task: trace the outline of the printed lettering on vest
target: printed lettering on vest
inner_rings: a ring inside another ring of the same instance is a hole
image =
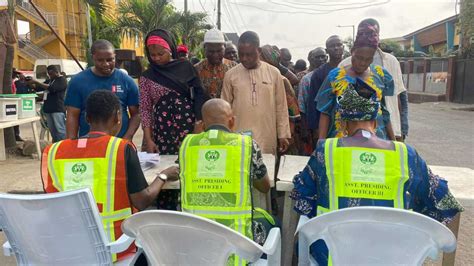
[[[77,162],[79,163],[71,162],[64,163],[64,190],[70,190],[93,186],[94,174],[93,176],[94,170],[94,166],[93,162]]]

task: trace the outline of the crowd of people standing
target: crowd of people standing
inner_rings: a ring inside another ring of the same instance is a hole
[[[254,137],[263,153],[305,155],[312,154],[318,139],[346,136],[347,132],[336,107],[337,100],[348,84],[367,83],[375,88],[382,107],[377,118],[377,135],[383,139],[402,140],[408,135],[407,99],[399,64],[395,57],[379,49],[378,44],[379,23],[372,19],[366,19],[358,26],[358,35],[368,37],[356,39],[350,57],[344,59],[344,44],[341,37],[334,35],[327,38],[325,47],[317,47],[308,53],[309,68],[304,60],[299,60],[293,65],[291,51],[271,44],[262,45],[257,33],[250,31],[245,32],[240,36],[238,47],[226,41],[223,33],[214,28],[205,33],[203,45],[205,58],[199,62],[195,57],[190,58],[187,47],[176,43],[174,36],[164,29],[156,29],[145,37],[145,52],[150,67],[139,77],[138,84],[125,73],[116,69],[114,46],[106,40],[96,40],[90,49],[94,65],[73,77],[67,86],[67,93],[63,104],[66,81],[53,66],[47,70],[52,82],[48,85],[33,81],[38,89],[49,91],[50,98],[55,97],[56,107],[45,101],[45,108],[54,142],[67,138],[71,139],[86,135],[90,131],[85,111],[87,98],[94,90],[109,89],[119,97],[121,105],[121,128],[117,136],[131,141],[141,123],[143,131],[142,150],[150,153],[177,154],[184,139],[190,133],[203,131],[201,108],[206,101],[213,98],[222,98],[230,104],[235,116],[236,131]],[[160,194],[158,205],[166,209],[176,209],[178,195],[174,191]],[[370,37],[374,31],[377,38]]]
[[[162,171],[149,186],[139,165],[135,147],[131,142],[140,125],[143,130],[142,151],[167,155],[179,155],[181,189],[197,189],[181,197],[181,204],[188,209],[224,208],[226,214],[239,195],[248,194],[251,187],[236,184],[251,184],[265,194],[270,188],[270,180],[261,154],[289,154],[310,156],[307,167],[294,178],[294,189],[290,196],[295,200],[295,211],[308,217],[345,207],[371,205],[412,209],[448,224],[462,208],[449,191],[446,181],[432,174],[424,161],[411,146],[402,143],[408,134],[408,115],[406,91],[397,59],[379,48],[380,25],[373,19],[365,19],[358,26],[357,35],[348,58],[344,58],[344,43],[339,35],[328,36],[324,47],[317,47],[308,53],[309,68],[304,60],[298,60],[293,65],[291,51],[271,44],[262,45],[257,33],[248,30],[240,36],[237,46],[227,43],[222,32],[212,29],[205,33],[203,45],[205,59],[199,62],[190,56],[187,47],[177,44],[173,35],[164,29],[154,29],[145,38],[145,52],[149,65],[137,82],[116,68],[114,46],[107,40],[96,40],[90,49],[94,65],[73,77],[68,85],[64,103],[66,111],[66,142],[56,142],[43,153],[42,176],[46,192],[57,192],[70,185],[63,179],[71,175],[65,165],[74,160],[87,164],[97,159],[98,172],[116,166],[113,181],[96,188],[98,193],[115,188],[122,193],[112,196],[128,214],[113,221],[117,235],[121,234],[118,223],[132,213],[132,206],[144,210],[156,197],[158,209],[179,210],[179,190],[162,190],[165,181],[178,179],[178,169],[175,165]],[[368,181],[392,185],[378,199],[343,189],[328,190],[345,183]],[[225,178],[234,185],[223,191],[185,185],[216,177]],[[50,79],[49,85],[35,84],[41,89],[57,94],[56,84],[62,84],[56,69],[48,68]],[[315,243],[311,250],[321,265],[328,265],[328,250],[324,244]],[[237,211],[245,213],[253,207],[241,203]],[[370,169],[359,175],[349,178],[354,170]],[[108,156],[117,160],[116,165],[104,160]],[[250,226],[253,213],[243,222]],[[123,201],[122,194],[129,194],[130,201]],[[218,163],[221,151],[225,162]],[[255,232],[243,232],[250,237]],[[230,227],[240,228],[228,221]],[[99,174],[95,178],[106,178]]]
[[[221,98],[231,103],[237,118],[238,131],[250,134],[258,141],[264,153],[285,153],[310,156],[318,139],[336,136],[343,136],[344,132],[335,103],[340,92],[336,87],[359,80],[370,82],[380,89],[379,96],[384,105],[378,118],[378,135],[383,138],[402,141],[408,134],[408,108],[406,90],[403,83],[400,67],[396,58],[380,49],[377,41],[370,44],[376,51],[374,55],[366,51],[355,41],[351,57],[343,58],[345,48],[341,37],[334,35],[326,39],[326,47],[317,47],[308,53],[309,66],[301,59],[293,63],[290,50],[269,44],[261,45],[257,34],[250,31],[243,33],[239,41],[239,47],[225,40],[224,34],[218,30],[212,29],[206,32],[203,43],[204,59],[200,60],[189,55],[189,49],[184,45],[178,45],[170,33],[161,28],[149,33],[145,40],[145,51],[150,67],[140,76],[138,85],[124,72],[116,71],[114,46],[106,40],[96,40],[91,50],[94,66],[76,75],[68,86],[64,77],[52,65],[48,72],[52,84],[28,81],[20,73],[16,82],[19,92],[29,85],[39,91],[46,91],[50,98],[45,97],[45,112],[54,142],[83,135],[89,131],[84,111],[86,98],[93,90],[110,88],[120,98],[122,106],[122,129],[117,136],[131,140],[141,122],[144,134],[142,145],[144,151],[165,154],[176,154],[183,139],[189,133],[199,131],[201,120],[200,108],[207,99]],[[359,24],[358,34],[364,34],[364,27],[373,29],[378,35],[381,26],[373,19],[366,19]],[[66,87],[68,92],[64,102]]]

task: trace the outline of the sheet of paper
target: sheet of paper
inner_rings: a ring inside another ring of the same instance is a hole
[[[145,171],[154,167],[160,162],[160,155],[156,153],[151,153],[141,152],[137,152],[138,156],[142,170]]]

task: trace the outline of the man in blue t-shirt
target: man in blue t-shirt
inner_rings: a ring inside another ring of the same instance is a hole
[[[83,71],[74,76],[69,83],[65,100],[67,113],[66,126],[66,136],[70,139],[86,135],[89,131],[89,126],[86,120],[85,107],[86,101],[88,97],[93,91],[102,89],[111,91],[117,95],[120,100],[122,108],[122,122],[121,129],[117,136],[131,140],[138,128],[140,123],[139,111],[138,107],[139,103],[138,87],[131,77],[115,68],[115,56],[114,47],[108,40],[96,40],[91,47],[92,58],[94,62],[94,66]]]

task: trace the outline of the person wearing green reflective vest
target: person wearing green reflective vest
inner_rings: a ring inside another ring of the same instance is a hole
[[[401,142],[383,140],[376,136],[376,119],[381,106],[371,86],[359,79],[356,83],[344,91],[337,99],[337,108],[341,115],[342,125],[345,130],[345,136],[339,139],[333,138],[320,140],[307,165],[293,180],[294,186],[291,196],[295,201],[294,210],[300,214],[310,218],[331,211],[349,207],[364,206],[381,206],[412,210],[428,216],[448,225],[459,212],[463,211],[462,207],[449,191],[447,181],[433,174],[424,161],[417,153],[414,148]],[[320,266],[331,264],[328,254],[328,249],[323,240],[319,240],[311,245],[311,253]]]
[[[254,208],[252,204],[252,187],[263,193],[267,193],[270,188],[270,182],[260,149],[251,136],[240,134],[232,133],[235,121],[230,104],[222,99],[211,99],[204,104],[202,110],[204,132],[199,134],[191,134],[186,137],[180,149],[179,159],[181,184],[181,202],[182,210],[214,220],[232,228],[260,244],[264,243],[267,234],[272,227],[277,225],[275,219],[262,209]],[[243,263],[242,259],[234,259],[235,265]]]

